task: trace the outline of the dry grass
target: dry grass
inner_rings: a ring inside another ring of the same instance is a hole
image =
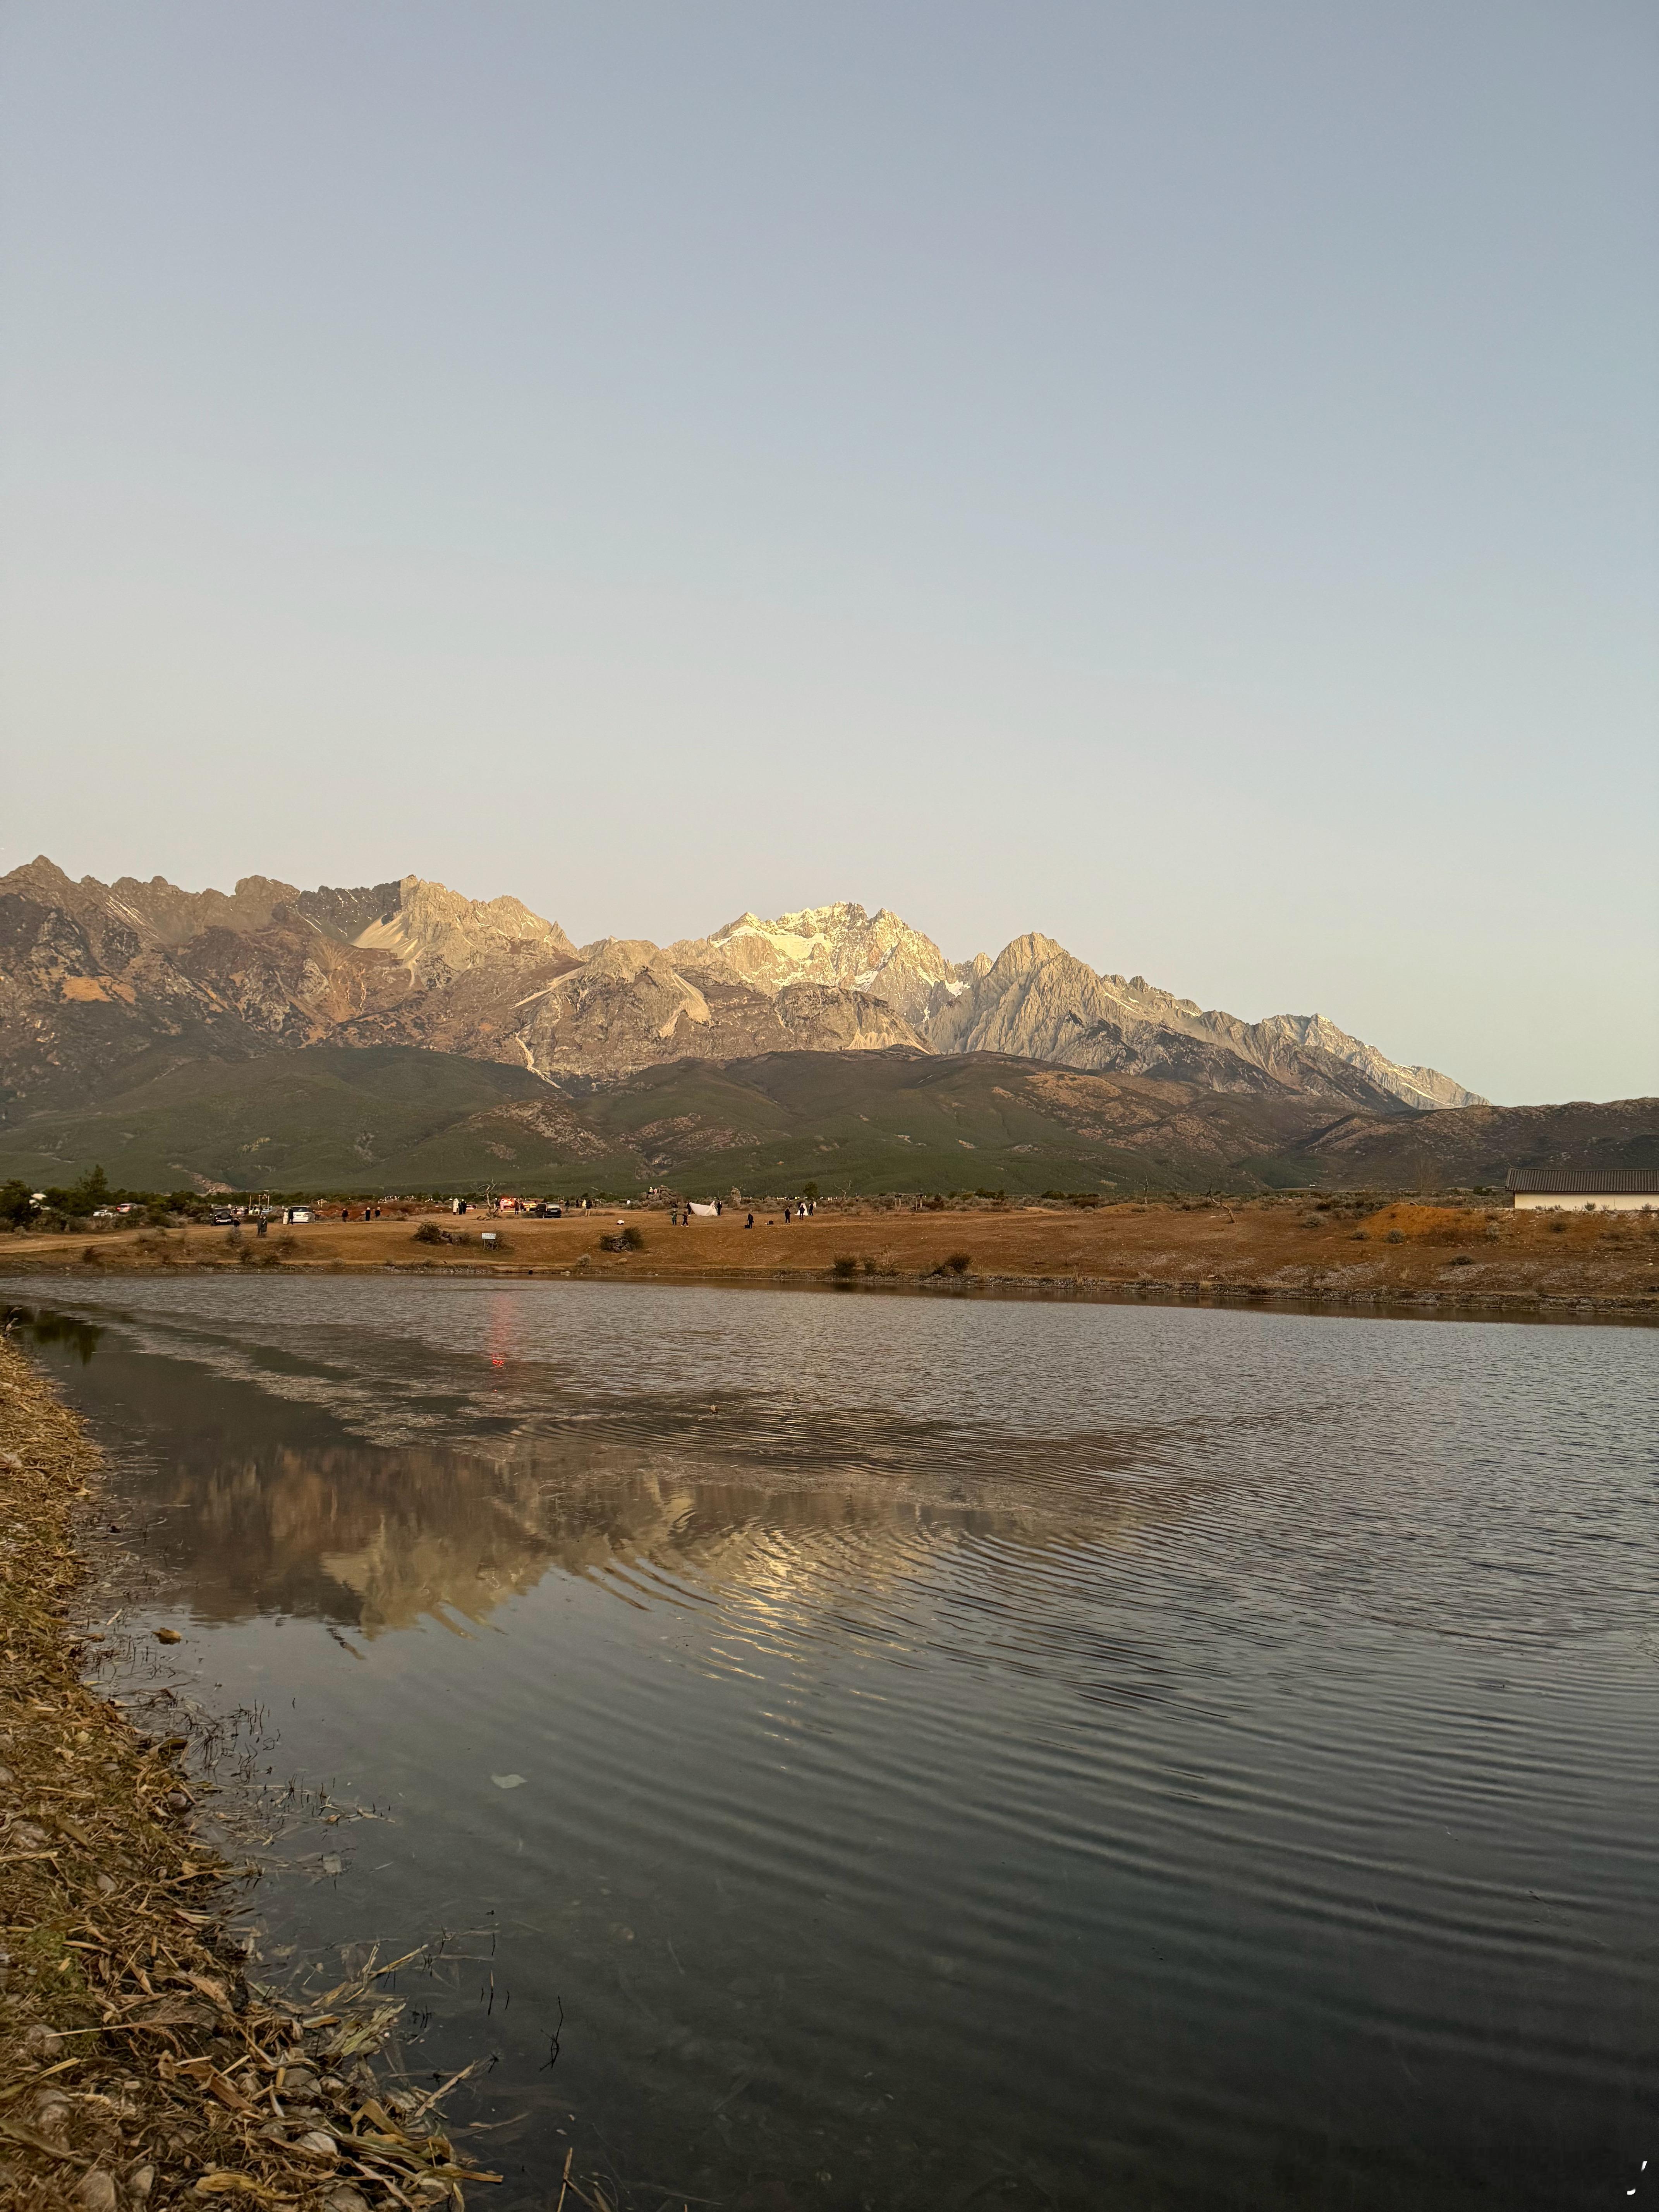
[[[82,1572],[74,1541],[76,1513],[99,1483],[100,1460],[78,1423],[13,1346],[0,1340],[0,1940],[6,1959],[0,2002],[0,2204],[100,2212],[225,2198],[343,2212],[459,2202],[468,2170],[428,2118],[434,2100],[379,2095],[366,2063],[401,2007],[375,2001],[374,1971],[310,2002],[305,2014],[249,1984],[223,1918],[225,1865],[191,1839],[191,1799],[175,1762],[183,1738],[152,1743],[83,1682],[68,1610]]]
[[[0,1272],[60,1272],[90,1277],[126,1271],[237,1272],[269,1264],[284,1273],[368,1273],[704,1281],[815,1282],[1006,1290],[1064,1285],[1084,1292],[1309,1298],[1335,1304],[1427,1299],[1453,1306],[1589,1304],[1659,1318],[1659,1215],[1516,1212],[1502,1205],[1327,1200],[1300,1195],[1266,1200],[1132,1202],[1085,1210],[1067,1205],[982,1206],[971,1214],[878,1203],[822,1207],[816,1218],[788,1224],[760,1208],[752,1231],[733,1207],[721,1218],[671,1228],[665,1211],[630,1210],[625,1225],[644,1231],[644,1249],[629,1249],[613,1208],[555,1220],[513,1219],[510,1257],[471,1243],[417,1243],[409,1218],[304,1225],[262,1254],[252,1239],[228,1245],[223,1231],[174,1231],[163,1240],[113,1232],[99,1238],[94,1263],[82,1261],[86,1238],[0,1238]],[[958,1270],[964,1239],[971,1240],[970,1266]],[[1450,1270],[1460,1248],[1472,1264]]]

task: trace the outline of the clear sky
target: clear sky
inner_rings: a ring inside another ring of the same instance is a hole
[[[1084,957],[1246,1015],[1319,1009],[1382,1048],[1510,1101],[1659,1092],[1659,748],[1655,742],[1659,19],[1648,0],[859,3],[319,0],[12,0],[0,20],[0,392],[4,741],[0,870],[42,849],[75,873],[365,883],[415,870],[479,896],[509,890],[573,932],[670,938],[837,896],[893,906],[958,957],[1040,927]]]

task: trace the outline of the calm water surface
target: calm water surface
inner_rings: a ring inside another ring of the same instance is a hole
[[[52,1297],[85,1324],[40,1348],[117,1456],[125,1525],[161,1576],[150,1620],[185,1630],[178,1656],[209,1701],[270,1711],[273,1773],[391,1815],[279,1838],[258,1899],[268,1959],[376,1937],[398,1950],[453,1930],[444,1966],[398,1984],[415,2008],[403,2063],[423,2072],[495,2060],[458,2116],[507,2179],[493,2205],[544,2205],[569,2142],[641,2207],[1577,2207],[1659,2199],[1659,1554],[1651,1334],[1595,1329],[596,1285],[388,1285],[330,1282],[131,1282]]]

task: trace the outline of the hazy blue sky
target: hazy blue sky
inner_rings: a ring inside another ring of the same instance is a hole
[[[572,931],[672,937],[837,896],[893,906],[958,957],[1041,927],[1085,957],[1245,1014],[1313,1010],[1506,1101],[1659,1091],[1659,787],[1655,739],[1659,18],[1647,0],[1387,0],[1387,4],[711,4],[12,0],[0,20],[5,737],[0,870],[44,849],[73,872],[358,883],[414,870],[478,896],[511,890]]]

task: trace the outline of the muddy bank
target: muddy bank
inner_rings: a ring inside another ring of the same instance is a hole
[[[178,1764],[185,1737],[149,1738],[82,1678],[85,1651],[100,1632],[71,1625],[87,1577],[76,1531],[99,1504],[100,1460],[81,1425],[15,1346],[0,1340],[0,1506],[6,1530],[0,1578],[0,2198],[8,2206],[112,2212],[222,2198],[349,2212],[459,2201],[471,2170],[434,2123],[435,2097],[380,2090],[368,2063],[401,2006],[376,1998],[387,1965],[306,2001],[304,2011],[249,1978],[242,1941],[229,1925],[235,1870],[199,1838],[193,1793]]]

